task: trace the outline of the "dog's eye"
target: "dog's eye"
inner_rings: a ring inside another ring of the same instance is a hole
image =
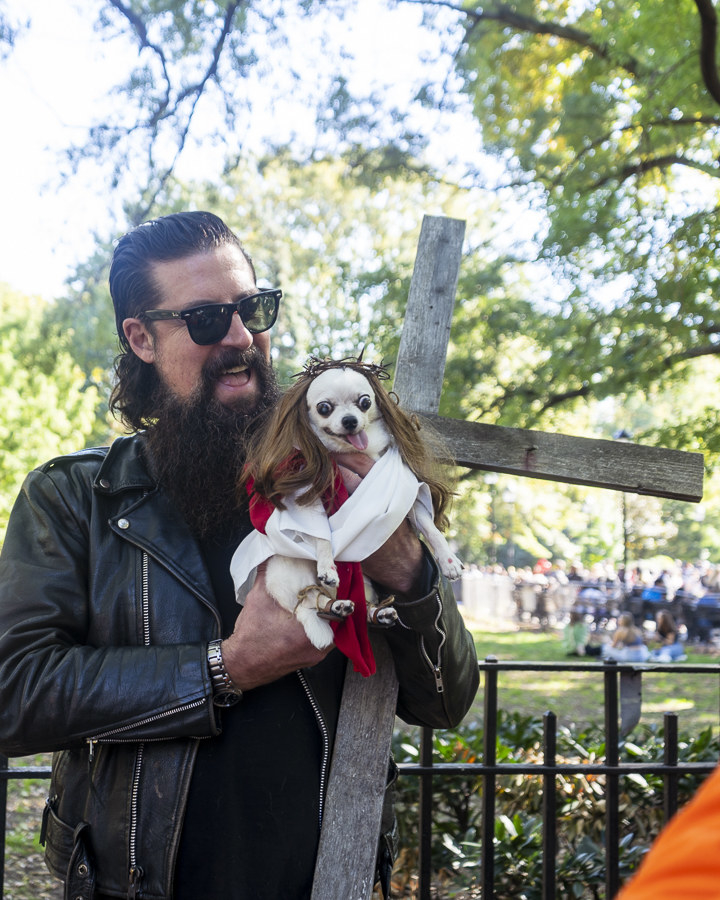
[[[369,395],[363,395],[357,400],[357,405],[360,410],[364,412],[370,409],[372,405],[372,401]]]
[[[323,417],[328,417],[332,414],[333,410],[332,404],[326,401],[322,401],[317,404],[316,409],[319,415]]]

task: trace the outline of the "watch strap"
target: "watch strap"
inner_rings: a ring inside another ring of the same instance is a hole
[[[212,640],[207,647],[207,660],[213,691],[213,704],[220,707],[228,707],[237,703],[242,697],[242,692],[233,682],[225,667],[222,654],[222,640]]]

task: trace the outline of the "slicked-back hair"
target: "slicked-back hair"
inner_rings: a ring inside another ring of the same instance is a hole
[[[153,406],[158,382],[155,367],[142,361],[132,350],[123,330],[123,321],[127,318],[137,317],[146,310],[159,306],[163,299],[153,276],[153,264],[160,262],[174,261],[229,245],[237,248],[246,260],[255,279],[254,265],[238,238],[218,216],[206,211],[190,211],[163,216],[143,224],[124,235],[117,243],[110,268],[109,284],[115,315],[120,351],[115,360],[116,382],[110,400],[110,409],[126,425],[135,431],[145,427],[153,417]]]

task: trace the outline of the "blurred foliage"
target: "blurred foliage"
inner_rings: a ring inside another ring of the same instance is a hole
[[[73,357],[71,337],[53,324],[47,303],[39,298],[25,297],[0,284],[0,442],[1,452],[0,475],[0,544],[4,535],[9,513],[26,473],[41,461],[82,447],[93,430],[100,395]]]
[[[101,3],[95,27],[108,40],[135,47],[136,60],[82,140],[67,151],[74,168],[93,165],[108,186],[108,207],[125,204],[122,217],[45,315],[63,333],[86,380],[107,397],[116,343],[106,282],[113,237],[144,218],[186,208],[211,208],[225,217],[247,244],[263,281],[282,286],[286,296],[274,343],[275,361],[284,384],[310,353],[345,355],[366,347],[366,355],[394,363],[422,214],[463,217],[468,225],[440,412],[467,419],[605,438],[625,428],[636,441],[704,452],[709,475],[720,457],[720,429],[716,412],[718,240],[718,102],[711,86],[715,62],[701,56],[701,21],[693,1],[595,4],[532,0],[484,6],[421,2],[424,32],[434,50],[419,56],[415,96],[401,109],[374,71],[365,91],[349,77],[355,37],[344,25],[355,4],[324,2],[190,4],[167,0]],[[514,486],[515,502],[504,505],[478,474],[461,473],[454,536],[468,560],[491,561],[499,541],[527,554],[596,560],[621,557],[621,498],[580,488],[526,482]],[[714,480],[708,479],[708,502],[700,508],[628,497],[631,555],[663,552],[673,557],[720,556],[720,527]],[[302,138],[290,127],[285,141],[272,143],[258,124],[261,112],[281,120],[289,101],[304,103],[311,126]],[[203,184],[181,176],[180,160],[201,150],[211,161]],[[447,165],[429,153],[431,131],[444,131]],[[87,440],[95,442],[113,435],[102,408]],[[477,127],[457,138],[450,124],[469,112]],[[312,51],[324,60],[320,71],[304,64]]]
[[[555,867],[557,897],[598,898],[605,897],[605,776],[590,772],[578,775],[558,774],[555,778],[558,851]],[[496,896],[539,900],[542,896],[542,841],[543,777],[520,774],[497,776],[495,783],[494,884]],[[442,881],[449,897],[479,887],[482,856],[482,777],[472,774],[437,777],[433,794],[432,819],[432,879]],[[664,789],[661,775],[634,773],[620,778],[620,876],[623,881],[634,871],[664,822]],[[499,764],[543,764],[543,719],[514,712],[498,712],[495,756]],[[467,721],[456,729],[433,733],[433,763],[438,764],[480,764],[484,758],[484,729],[478,721]],[[403,883],[403,870],[417,871],[417,835],[419,779],[408,775],[399,778],[397,806],[401,838],[401,856],[396,878]],[[599,764],[605,757],[604,733],[600,727],[592,726],[582,729],[557,728],[557,764]],[[620,748],[620,763],[662,763],[665,738],[662,729],[641,727]],[[679,762],[716,762],[720,746],[710,727],[699,734],[679,736]],[[398,764],[417,764],[419,751],[406,730],[395,730],[392,748]],[[678,781],[678,805],[688,802],[706,775],[684,774]]]

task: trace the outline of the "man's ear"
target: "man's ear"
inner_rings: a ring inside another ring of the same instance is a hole
[[[155,363],[155,352],[153,336],[149,331],[146,324],[143,320],[136,318],[128,318],[123,321],[123,330],[133,352],[143,361],[147,363]]]

